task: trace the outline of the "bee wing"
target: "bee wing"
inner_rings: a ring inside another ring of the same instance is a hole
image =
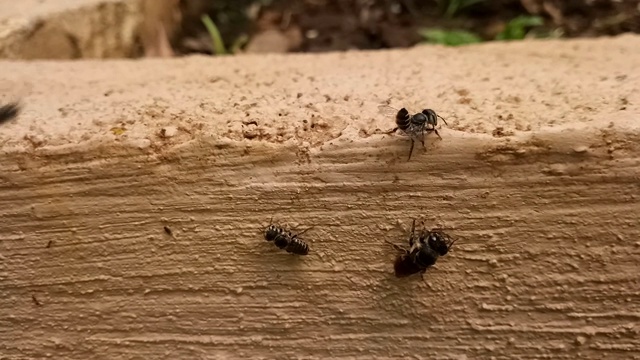
[[[382,104],[378,106],[378,108],[379,112],[384,115],[387,116],[395,117],[399,110],[390,106],[385,104]]]

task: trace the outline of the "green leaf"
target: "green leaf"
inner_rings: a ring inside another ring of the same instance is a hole
[[[544,23],[543,19],[538,16],[520,16],[511,20],[505,27],[505,29],[496,36],[496,40],[520,40],[525,38],[527,32],[527,28],[543,25]]]
[[[460,30],[425,29],[420,29],[419,33],[427,42],[446,45],[447,46],[457,46],[462,45],[482,42],[482,39],[477,35],[468,31]]]
[[[513,24],[514,26],[529,27],[539,26],[544,24],[544,22],[542,18],[538,16],[520,16],[515,18],[510,21],[510,24]]]
[[[227,54],[225,46],[219,31],[217,27],[208,15],[204,14],[201,18],[201,20],[204,24],[211,37],[212,41],[213,48],[216,55],[223,55]]]
[[[239,52],[242,48],[242,47],[248,43],[249,39],[248,35],[244,34],[242,34],[234,41],[231,47],[231,53],[235,54]]]

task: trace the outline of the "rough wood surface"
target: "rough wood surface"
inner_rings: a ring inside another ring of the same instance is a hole
[[[106,62],[32,63],[3,62],[2,100],[25,95],[22,117],[0,127],[0,359],[102,359],[335,358],[532,359],[638,359],[640,343],[640,144],[640,37],[625,36],[613,39],[480,45],[456,49],[429,47],[400,51],[335,54]],[[446,227],[459,242],[425,277],[393,278],[392,265],[396,251],[383,240],[402,244],[412,217]],[[430,135],[426,151],[417,145],[413,159],[407,163],[408,139],[379,134],[394,122],[377,114],[376,103],[390,99],[393,106],[431,107],[448,119],[440,141]],[[312,246],[307,257],[287,255],[262,239],[261,233],[271,217],[296,229],[316,226],[302,237]]]

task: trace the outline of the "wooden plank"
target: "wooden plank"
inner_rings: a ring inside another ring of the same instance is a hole
[[[6,63],[8,83],[29,85],[22,117],[0,127],[0,220],[0,353],[7,358],[301,358],[402,357],[449,359],[478,358],[638,358],[640,305],[639,148],[637,57],[617,58],[638,47],[638,36],[608,40],[498,44],[453,50],[429,47],[403,51],[316,55],[186,59],[138,62]],[[393,275],[394,250],[385,240],[403,245],[412,218],[425,219],[427,226],[443,225],[458,242],[425,276],[396,279]],[[370,105],[390,95],[393,105],[432,106],[451,123],[440,131],[443,141],[429,135],[426,151],[417,145],[412,160],[407,163],[408,139],[376,133],[393,125],[393,120],[378,116]],[[285,253],[263,239],[262,232],[272,218],[297,230],[316,226],[301,237],[312,247],[309,256],[299,257]],[[384,68],[400,76],[385,81]],[[619,102],[622,97],[629,99],[623,111]],[[567,71],[578,66],[580,77]]]

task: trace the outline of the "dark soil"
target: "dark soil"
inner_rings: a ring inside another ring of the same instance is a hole
[[[268,31],[281,33],[280,41],[286,41],[288,51],[315,52],[355,49],[371,49],[409,47],[423,41],[417,31],[421,28],[463,29],[474,32],[485,40],[492,40],[510,20],[520,15],[536,15],[544,18],[544,25],[534,29],[534,33],[544,36],[555,34],[565,37],[587,37],[613,35],[628,32],[640,33],[640,0],[506,0],[482,1],[461,10],[451,17],[444,16],[446,3],[453,0],[296,0],[244,0],[222,1],[182,0],[184,18],[181,29],[174,44],[178,53],[211,52],[210,40],[200,20],[201,13],[208,13],[217,25],[227,46],[231,47],[241,35],[248,35],[250,41],[262,41],[258,35]]]

